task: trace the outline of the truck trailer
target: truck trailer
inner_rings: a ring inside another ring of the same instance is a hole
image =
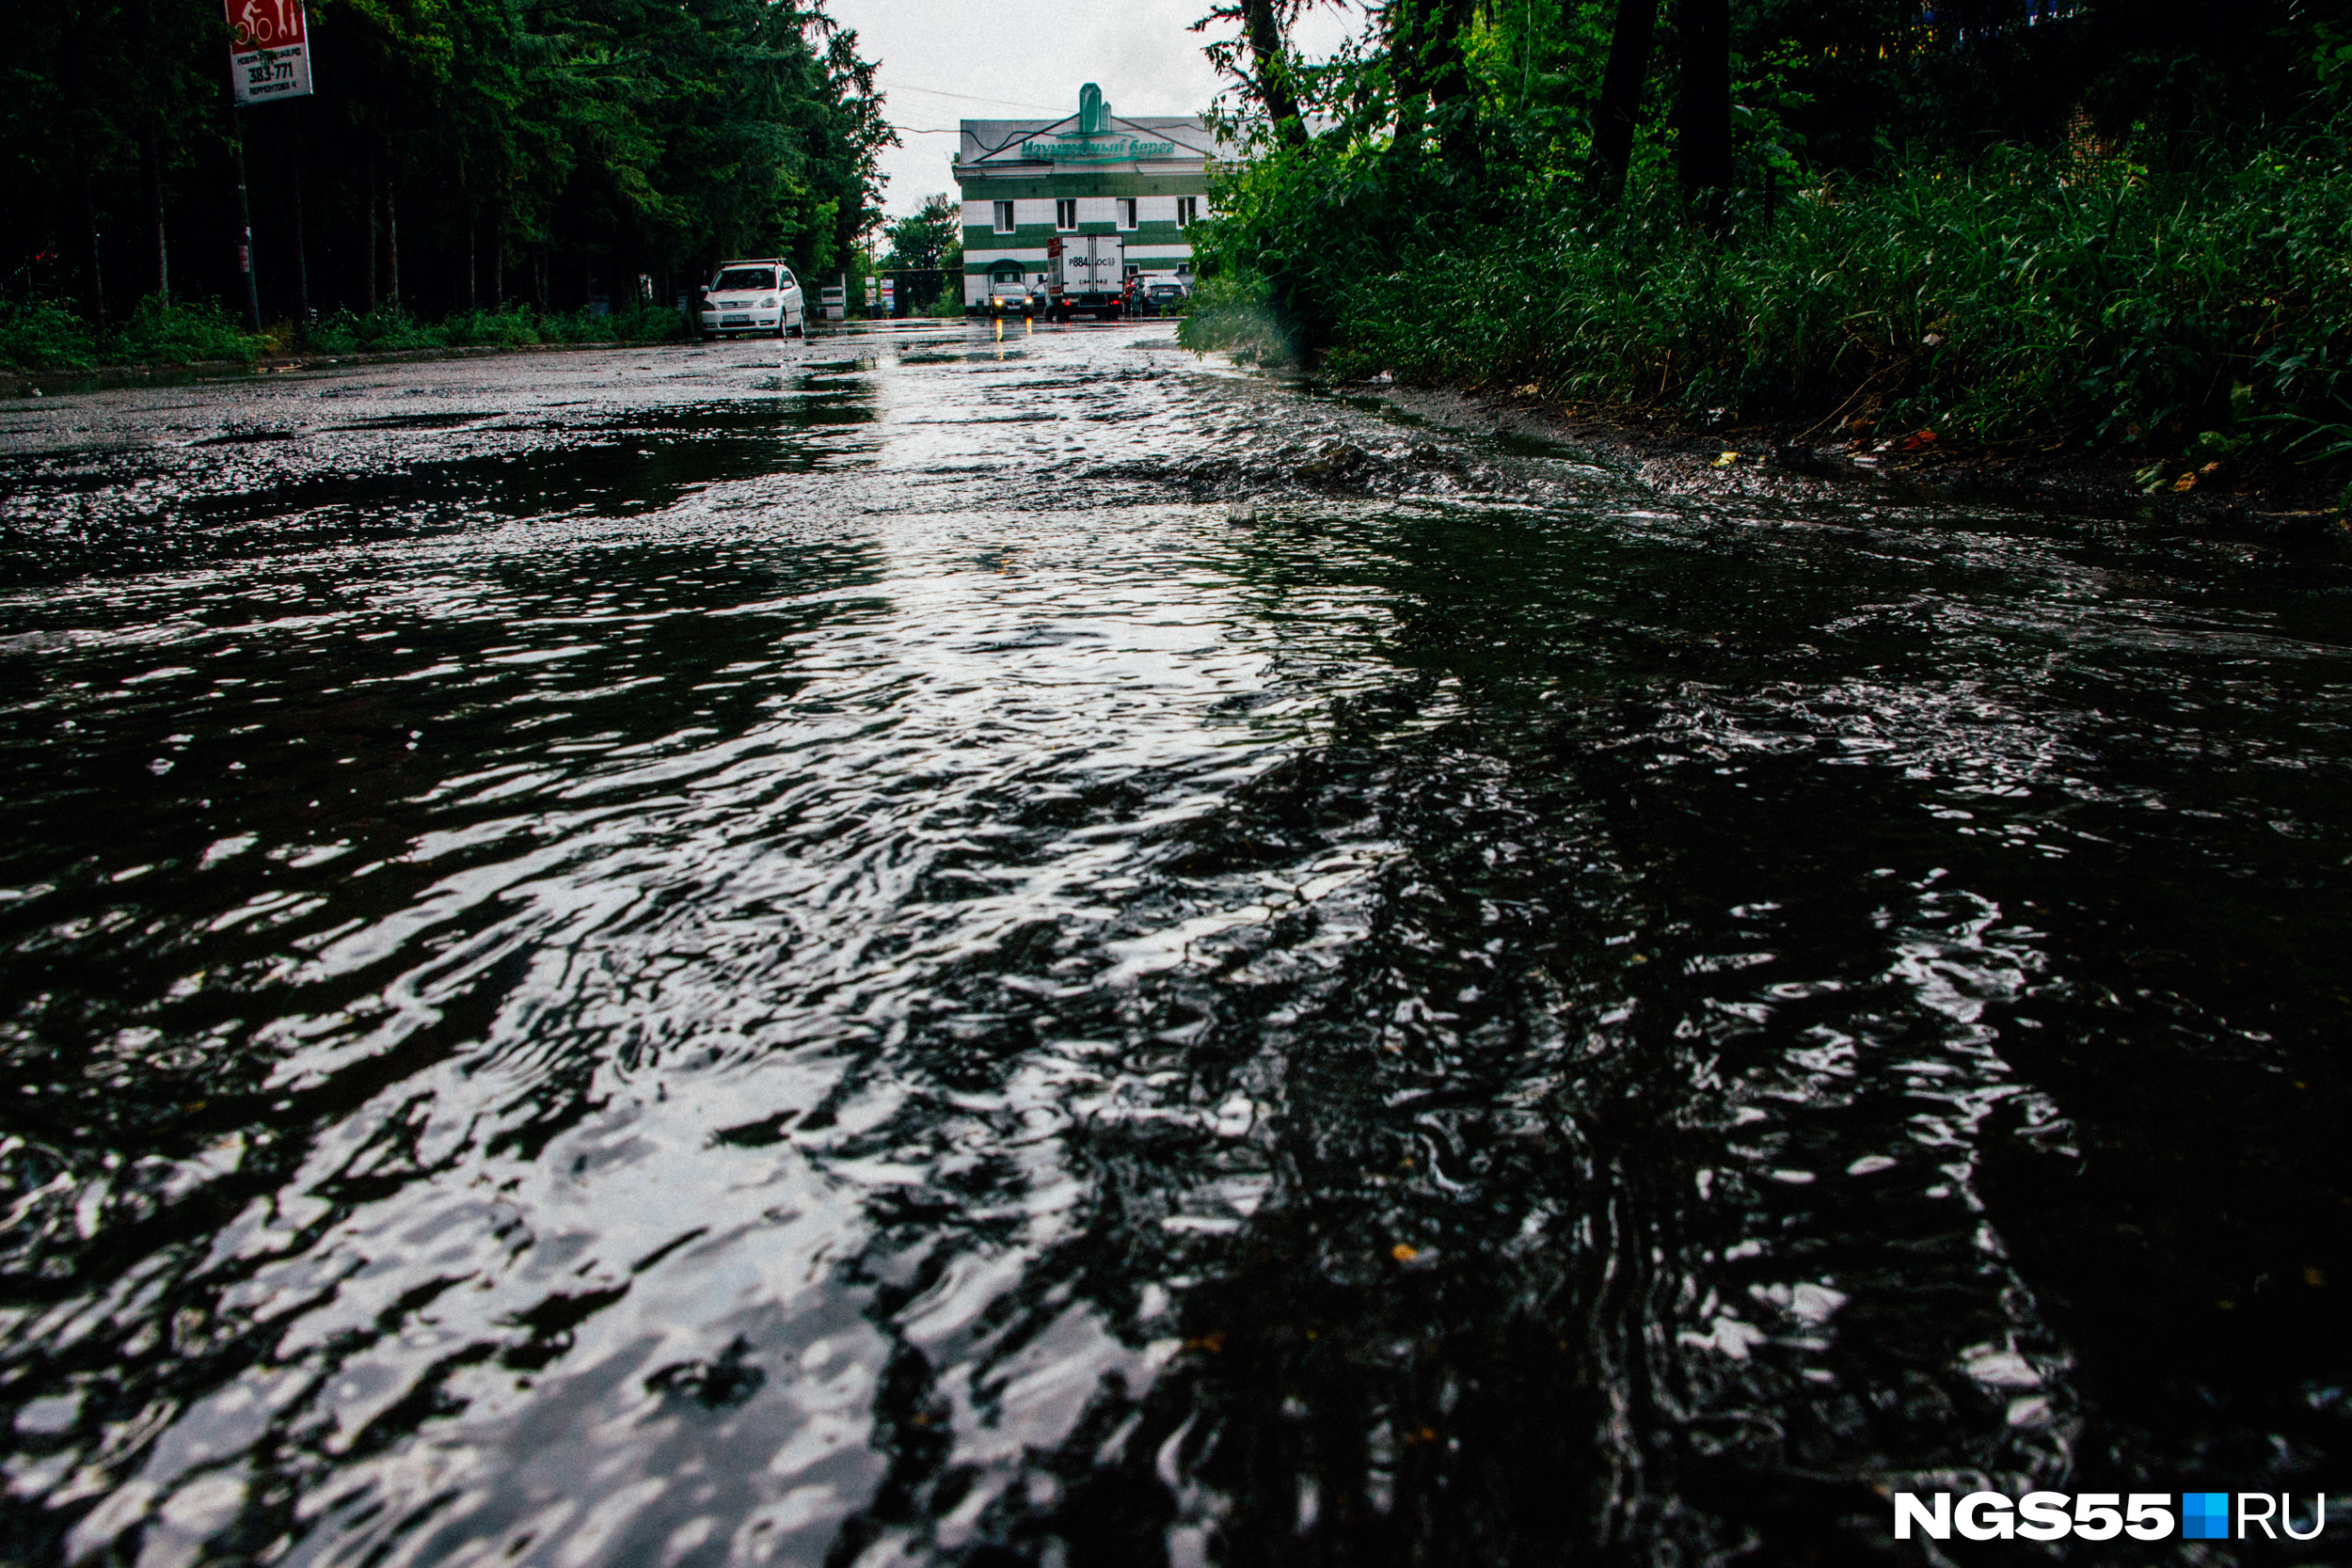
[[[1091,314],[1104,321],[1117,320],[1123,313],[1126,283],[1123,237],[1115,234],[1058,235],[1048,243],[1049,278],[1047,289],[1047,310],[1054,320],[1066,321],[1075,314]]]

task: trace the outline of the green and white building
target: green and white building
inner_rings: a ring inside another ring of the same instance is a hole
[[[1049,246],[1057,236],[1095,233],[1121,236],[1128,273],[1176,273],[1190,281],[1193,252],[1183,230],[1206,213],[1206,165],[1216,146],[1200,117],[1130,118],[1115,116],[1094,84],[1085,86],[1077,113],[1058,120],[962,120],[954,171],[963,200],[965,304],[980,304],[993,282],[1043,283],[1049,271]]]

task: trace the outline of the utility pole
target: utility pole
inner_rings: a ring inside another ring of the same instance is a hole
[[[260,333],[262,325],[252,252],[253,243],[247,187],[243,113],[231,103],[232,145],[235,174],[235,217],[237,228],[236,256],[245,292],[248,331]]]

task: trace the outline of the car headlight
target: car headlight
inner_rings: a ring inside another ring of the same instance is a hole
[[[775,308],[777,301],[774,297],[761,299],[758,308],[763,309]]]

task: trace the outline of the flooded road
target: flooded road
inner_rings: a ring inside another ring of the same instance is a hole
[[[2344,1145],[2352,990],[2352,575],[2342,564],[2122,525],[1760,477],[1692,498],[1536,442],[1454,433],[1190,356],[1148,325],[993,336],[981,327],[389,366],[37,400],[0,407],[0,1391],[8,1494],[0,1558],[24,1563],[1099,1565],[1843,1561],[1893,1554],[1885,1489],[2352,1491],[2352,1178]],[[2345,1560],[2344,1526],[2296,1560]]]

